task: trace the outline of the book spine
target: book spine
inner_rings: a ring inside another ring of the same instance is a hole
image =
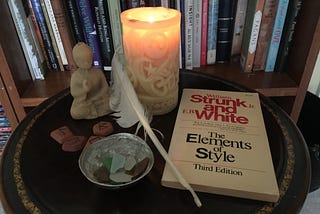
[[[192,60],[193,62],[192,63],[193,67],[200,67],[200,63],[201,47],[201,42],[202,26],[201,28],[202,23],[200,22],[202,22],[201,17],[202,19],[202,1],[200,0],[197,0],[193,1],[193,36],[192,53],[193,57]]]
[[[234,16],[235,4],[236,0],[219,0],[218,19],[217,40],[217,47],[216,62],[223,63],[223,62],[227,62],[230,60],[232,43],[233,31]]]
[[[127,0],[127,7],[129,8],[133,8],[140,7],[140,6],[139,2],[140,4],[139,0]]]
[[[259,34],[261,20],[262,16],[262,12],[264,4],[264,0],[248,0],[248,4],[246,18],[245,22],[243,39],[241,49],[241,53],[240,62],[243,72],[252,72],[253,63]]]
[[[48,30],[44,16],[41,5],[39,0],[31,0],[32,7],[36,18],[37,23],[38,23],[41,34],[47,55],[50,63],[50,67],[52,71],[58,71],[59,69],[58,61],[57,60],[53,47],[50,35],[49,34],[49,30]]]
[[[184,7],[185,25],[185,68],[188,69],[192,69],[193,67],[193,23],[193,1],[191,0],[186,0],[185,3]]]
[[[209,0],[203,0],[202,3],[202,19],[201,26],[202,30],[201,35],[201,50],[200,61],[200,65],[206,65],[207,51],[207,47],[208,29],[208,8]]]
[[[274,71],[275,64],[281,39],[284,24],[288,6],[289,0],[279,0],[279,2],[275,19],[275,21],[272,33],[271,38],[270,44],[267,56],[265,70],[266,72],[270,72]]]
[[[54,31],[51,24],[48,12],[46,8],[44,0],[40,0],[40,2],[44,16],[45,22],[47,26],[50,38],[51,38],[52,45],[57,59],[60,71],[64,71],[64,67],[59,50],[57,42],[54,35]]]
[[[161,6],[164,7],[170,8],[169,7],[169,1],[167,0],[161,0]]]
[[[179,52],[180,58],[180,68],[185,68],[185,23],[184,6],[184,0],[177,0],[177,9],[180,11],[181,15],[180,35],[180,54]]]
[[[76,0],[66,0],[65,3],[66,12],[69,18],[71,29],[75,42],[75,43],[84,42],[85,42],[84,32],[81,24],[79,12],[77,5]]]
[[[209,0],[208,11],[208,29],[207,48],[207,63],[208,65],[213,64],[216,62],[216,53],[217,37],[218,17],[219,0]]]
[[[231,52],[231,56],[240,55],[241,51],[241,47],[242,43],[244,26],[245,22],[246,12],[247,8],[248,0],[238,0],[236,10],[234,25],[233,35]]]
[[[94,11],[94,15],[99,44],[101,52],[101,56],[103,65],[104,72],[105,71],[111,70],[111,62],[114,52],[113,48],[111,30],[111,26],[109,18],[109,14],[107,4],[105,1],[101,0],[96,0],[92,1],[92,6]]]
[[[110,19],[112,34],[112,38],[114,47],[114,51],[117,51],[117,53],[122,54],[124,53],[123,49],[122,34],[122,27],[120,19],[120,15],[121,11],[120,6],[120,1],[108,1],[107,0]]]
[[[290,0],[289,3],[287,14],[284,26],[283,33],[281,40],[278,54],[276,62],[276,67],[274,68],[278,71],[284,71],[288,63],[287,58],[292,45],[292,40],[295,28],[296,23],[300,10],[302,2],[302,0]]]
[[[44,4],[48,14],[48,16],[53,33],[55,40],[57,44],[58,49],[62,62],[63,65],[68,65],[68,62],[64,48],[60,34],[60,33],[56,20],[53,9],[51,4],[51,0],[44,0]]]
[[[63,4],[63,0],[50,0],[56,23],[60,33],[61,39],[67,60],[66,70],[75,70],[77,67],[76,63],[75,63],[73,58],[72,51],[73,47],[75,44],[73,40],[67,19],[65,13],[66,15]]]
[[[98,40],[96,32],[95,25],[93,18],[92,12],[92,8],[89,0],[77,0],[77,4],[80,16],[80,20],[82,24],[86,41],[86,42],[90,47],[92,49],[93,55],[93,61],[92,66],[103,70],[102,65],[101,55],[98,43]]]
[[[271,35],[274,24],[277,8],[278,4],[278,0],[265,0],[265,2],[261,21],[259,34],[254,61],[253,64],[253,71],[262,70],[266,69],[265,68],[266,58],[270,42]]]

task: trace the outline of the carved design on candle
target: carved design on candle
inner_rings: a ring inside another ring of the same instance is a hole
[[[158,28],[142,28],[134,27],[135,24],[141,24],[135,19],[130,19],[132,26],[123,25],[123,36],[125,56],[126,56],[127,70],[129,77],[142,103],[146,105],[149,110],[154,114],[161,114],[169,112],[176,106],[177,102],[179,71],[179,53],[180,31],[180,22],[169,26],[162,26]]]

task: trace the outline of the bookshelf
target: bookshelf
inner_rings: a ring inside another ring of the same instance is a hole
[[[217,64],[193,69],[194,72],[202,72],[217,76],[242,85],[260,92],[264,95],[270,97],[277,103],[291,116],[294,121],[298,120],[299,115],[313,70],[320,47],[320,21],[319,17],[320,5],[320,1],[303,0],[298,21],[296,25],[293,41],[292,50],[289,55],[289,64],[283,71],[266,73],[262,71],[257,71],[250,73],[245,73],[241,71],[239,60],[237,57],[232,58],[231,63]],[[4,6],[0,8],[0,24],[5,23],[5,27],[0,37],[0,42],[9,67],[10,74],[15,82],[14,86],[19,95],[19,101],[23,107],[35,107],[49,97],[68,87],[70,82],[71,72],[49,72],[46,76],[45,80],[35,80],[34,82],[28,73],[28,69],[17,37],[7,4],[5,0],[0,1]],[[19,109],[19,105],[14,105],[13,109]],[[11,35],[9,37],[4,35]]]

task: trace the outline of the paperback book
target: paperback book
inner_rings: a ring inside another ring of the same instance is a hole
[[[196,191],[218,194],[237,197],[272,202],[276,202],[279,197],[279,191],[274,169],[267,135],[259,99],[259,94],[251,92],[237,92],[196,89],[184,89],[181,100],[169,149],[169,156],[184,177]],[[161,181],[163,186],[181,189],[184,189],[177,180],[171,170],[170,166],[166,163]]]

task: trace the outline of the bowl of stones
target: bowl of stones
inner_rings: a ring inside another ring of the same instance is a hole
[[[119,133],[111,135],[99,140],[88,146],[83,150],[79,158],[79,166],[81,171],[88,180],[101,187],[108,189],[121,189],[130,186],[140,180],[148,174],[153,167],[154,159],[152,151],[146,142],[139,137],[135,135],[127,133]]]

